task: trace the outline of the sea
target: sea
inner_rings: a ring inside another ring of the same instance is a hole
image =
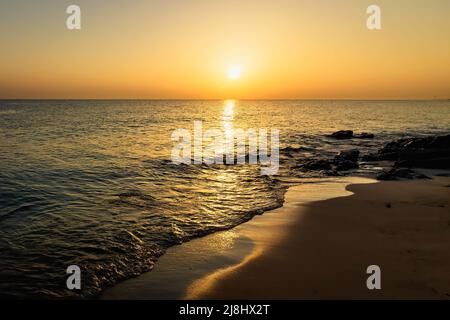
[[[283,205],[285,191],[291,184],[318,183],[328,177],[323,171],[306,172],[298,169],[298,164],[307,159],[329,158],[344,150],[357,148],[363,154],[374,152],[387,142],[400,138],[450,133],[450,101],[398,101],[240,100],[197,100],[189,101],[165,100],[0,100],[0,297],[58,299],[95,297],[109,286],[151,270],[157,260],[170,247],[215,232],[232,228],[251,219],[255,216]],[[280,168],[277,174],[270,176],[262,175],[258,164],[223,165],[219,164],[173,164],[171,154],[175,144],[171,135],[178,129],[194,130],[194,121],[202,121],[204,128],[217,128],[226,132],[238,128],[245,130],[262,128],[279,130]],[[334,140],[326,135],[343,129],[375,134],[373,139]],[[82,290],[69,290],[66,285],[68,275],[66,271],[69,265],[78,265],[82,273]],[[341,174],[373,176],[382,169],[364,162],[359,169]]]

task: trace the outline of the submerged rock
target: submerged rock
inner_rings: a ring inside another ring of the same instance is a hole
[[[355,162],[358,160],[359,156],[360,153],[358,149],[351,149],[349,150],[342,151],[335,157],[335,161],[340,161],[345,160]]]
[[[365,139],[373,139],[375,137],[374,134],[370,133],[362,132],[361,134],[357,134],[353,136],[354,138]]]
[[[359,134],[353,134],[355,133],[351,130],[341,130],[335,132],[330,135],[329,136],[329,137],[337,139],[349,139],[353,138],[362,139],[372,139],[376,136],[375,135],[371,133],[363,132]]]
[[[331,138],[340,139],[349,139],[353,137],[353,131],[351,130],[341,130],[336,132],[335,132],[330,135]]]
[[[280,150],[281,153],[286,154],[298,153],[298,152],[302,151],[303,148],[301,147],[295,147],[289,146],[287,147],[286,147]]]

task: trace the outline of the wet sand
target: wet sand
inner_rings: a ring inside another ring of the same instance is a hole
[[[330,179],[324,182],[291,187],[286,195],[286,202],[283,207],[269,212],[231,230],[210,235],[170,249],[156,265],[154,270],[137,278],[126,281],[106,291],[100,298],[107,299],[164,299],[168,298],[203,299],[346,299],[413,298],[436,299],[450,299],[450,293],[450,186],[450,178],[439,177],[432,180],[398,181],[377,183],[373,180],[362,178],[344,178]],[[376,264],[381,268],[381,290],[368,290],[366,286],[366,267]]]

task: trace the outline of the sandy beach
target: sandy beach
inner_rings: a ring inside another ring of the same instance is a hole
[[[214,273],[191,285],[187,298],[208,299],[252,298],[271,299],[343,299],[410,298],[441,299],[450,297],[450,253],[448,245],[450,240],[449,179],[439,178],[432,181],[384,182],[376,184],[351,185],[346,188],[355,194],[351,196],[338,198],[297,207],[298,220],[287,227],[286,236],[281,241],[269,244],[237,266]],[[382,290],[369,291],[366,287],[366,267],[373,264],[380,265],[382,273]]]
[[[174,298],[197,299],[364,299],[405,298],[446,299],[450,298],[450,255],[448,244],[450,240],[450,213],[449,209],[450,178],[437,177],[431,180],[379,182],[363,178],[345,178],[331,179],[322,183],[291,187],[286,195],[286,202],[283,207],[269,212],[231,230],[211,235],[173,248],[158,262],[153,271],[118,285],[106,291],[101,298],[106,299],[155,299]],[[380,266],[382,290],[368,290],[366,286],[366,267],[374,264]]]

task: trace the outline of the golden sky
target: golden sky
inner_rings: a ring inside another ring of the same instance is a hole
[[[82,0],[72,1],[50,0],[33,1],[25,0],[2,0],[0,4],[0,98],[70,98],[216,99],[230,98],[253,99],[413,99],[450,98],[450,1],[446,0],[370,0],[282,0],[276,1],[256,0],[157,0]],[[366,8],[371,4],[378,4],[382,11],[382,31],[369,31],[366,27]],[[67,6],[75,3],[81,7],[83,28],[79,31],[66,30]],[[228,74],[232,66],[241,68],[241,76],[231,80]]]

